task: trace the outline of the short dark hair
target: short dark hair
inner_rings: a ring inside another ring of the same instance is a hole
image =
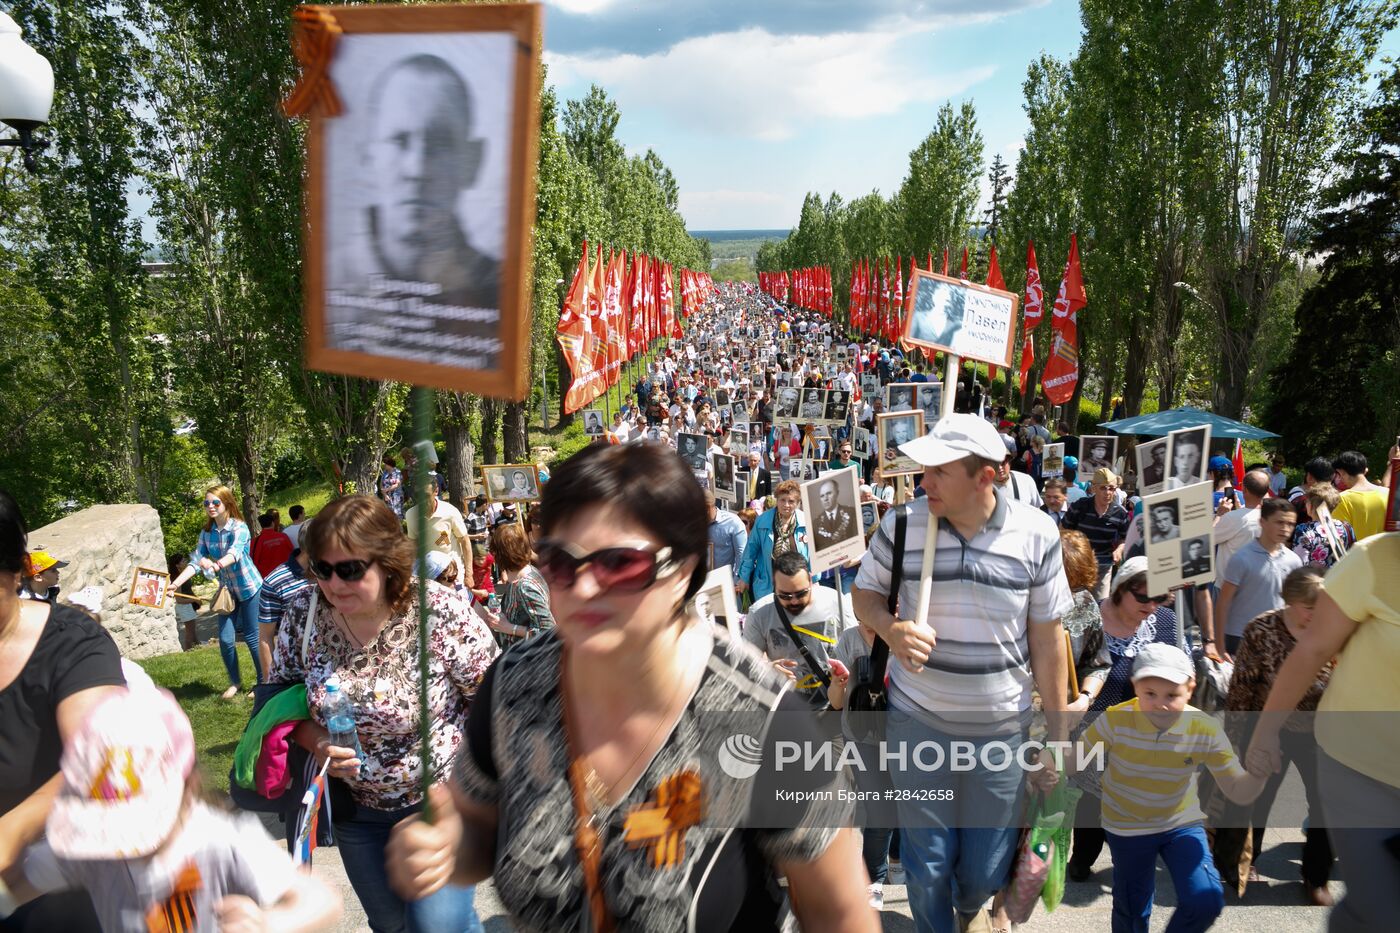
[[[1331,480],[1335,472],[1332,462],[1326,458],[1318,456],[1309,460],[1305,467],[1305,475],[1319,482]]]
[[[6,490],[0,490],[0,571],[24,574],[26,569],[27,539],[27,525],[16,501]]]
[[[1288,500],[1280,498],[1265,498],[1260,506],[1260,520],[1267,520],[1279,513],[1286,513],[1296,519],[1296,511],[1294,507]]]
[[[1267,473],[1259,470],[1251,470],[1244,475],[1243,484],[1246,491],[1258,499],[1266,496],[1270,490],[1270,479]]]
[[[1333,463],[1334,470],[1343,472],[1353,477],[1365,474],[1367,470],[1367,458],[1360,451],[1348,450],[1339,455]]]
[[[700,590],[706,576],[709,544],[709,518],[700,486],[695,481],[689,465],[667,446],[650,444],[637,446],[594,445],[586,447],[564,462],[545,486],[541,505],[545,516],[540,530],[546,537],[587,508],[601,504],[617,507],[671,549],[671,559],[679,563],[694,557],[695,567],[684,599],[688,599]]]
[[[406,611],[413,597],[414,545],[403,532],[401,521],[383,500],[360,493],[332,500],[317,516],[305,533],[302,544],[313,562],[319,560],[328,547],[338,547],[346,552],[362,554],[366,558],[379,564],[385,574],[385,597],[395,615]]]
[[[1051,477],[1045,481],[1042,492],[1056,491],[1067,492],[1068,484],[1062,477]]]
[[[811,574],[806,560],[797,550],[788,550],[779,555],[774,561],[774,573],[786,576],[795,576],[801,573]]]
[[[304,506],[297,504],[290,507],[289,512],[289,518],[294,522],[300,521],[305,512]]]
[[[269,512],[263,514],[258,517],[258,523],[262,529],[267,529],[272,527],[275,520],[273,515]]]

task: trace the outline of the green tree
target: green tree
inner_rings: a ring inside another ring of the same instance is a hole
[[[1322,193],[1310,253],[1321,260],[1321,278],[1303,295],[1294,317],[1296,334],[1289,355],[1269,374],[1270,401],[1264,413],[1264,422],[1282,436],[1283,451],[1296,464],[1312,456],[1359,448],[1379,463],[1400,429],[1400,410],[1395,403],[1400,387],[1400,69],[1393,67],[1360,117],[1353,138],[1338,151],[1333,182]]]
[[[910,153],[908,173],[899,188],[901,241],[904,248],[918,255],[947,248],[958,250],[969,242],[983,168],[983,139],[977,127],[975,108],[968,100],[955,111],[951,104],[944,104],[938,111],[934,130]]]

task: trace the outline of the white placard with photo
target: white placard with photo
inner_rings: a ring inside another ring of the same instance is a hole
[[[885,411],[890,413],[914,410],[917,397],[917,392],[921,384],[917,383],[891,383],[885,387]]]
[[[905,336],[908,343],[930,349],[947,351],[963,359],[975,360],[1006,368],[1012,364],[1012,342],[1015,326],[1018,298],[1015,294],[918,269],[911,284],[911,310]]]
[[[942,414],[943,385],[938,382],[917,383],[916,405],[924,414],[924,423],[925,431],[932,431]]]
[[[727,630],[731,639],[737,642],[742,638],[739,622],[738,602],[735,593],[733,573],[729,564],[711,570],[694,598],[694,605],[698,615],[711,624],[723,627]]]
[[[1064,442],[1045,444],[1042,459],[1042,476],[1046,479],[1062,477],[1064,468]]]
[[[865,428],[855,427],[852,433],[852,441],[854,454],[858,459],[865,460],[869,459],[871,452],[871,432]]]
[[[1170,490],[1143,498],[1143,509],[1145,552],[1149,567],[1149,591],[1151,595],[1163,595],[1179,585],[1207,583],[1215,580],[1213,484],[1206,482],[1176,490]]]
[[[1141,495],[1154,495],[1166,489],[1168,474],[1168,450],[1170,442],[1168,436],[1136,445],[1135,451],[1136,471],[1138,479],[1138,488]]]
[[[1077,479],[1081,482],[1091,482],[1095,471],[1102,468],[1112,470],[1117,454],[1117,436],[1081,436],[1079,465],[1077,469]]]
[[[882,413],[877,416],[877,431],[880,453],[879,468],[883,479],[887,480],[894,476],[923,474],[923,467],[898,449],[899,445],[906,443],[924,434],[923,414],[921,410],[893,413]]]
[[[678,433],[677,438],[677,452],[695,474],[702,475],[707,473],[707,467],[709,439],[706,435],[694,433]]]
[[[735,481],[735,457],[725,454],[716,452],[711,455],[714,472],[714,493],[717,500],[737,501]]]
[[[1168,458],[1169,470],[1166,489],[1185,488],[1207,480],[1211,430],[1208,424],[1172,431],[1168,436]],[[1235,477],[1236,484],[1241,481],[1242,477]]]
[[[599,409],[589,409],[584,411],[584,434],[591,437],[599,437],[605,434],[604,410]]]
[[[815,575],[859,557],[866,549],[859,503],[859,477],[857,469],[853,466],[838,470],[828,470],[815,480],[804,483],[801,489],[802,503],[807,518],[811,572]]]

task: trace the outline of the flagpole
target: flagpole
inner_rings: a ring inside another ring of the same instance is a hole
[[[420,753],[422,762],[420,779],[423,802],[422,817],[430,823],[434,820],[428,793],[432,780],[431,716],[428,697],[429,671],[426,555],[429,549],[428,515],[425,505],[427,497],[422,493],[429,481],[429,459],[422,445],[432,445],[432,389],[415,386],[413,390],[414,427],[416,460],[415,469],[415,486],[424,500],[417,504],[415,519],[418,620],[418,689]]]

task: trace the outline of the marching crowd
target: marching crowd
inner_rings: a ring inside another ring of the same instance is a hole
[[[1145,550],[1144,513],[1133,472],[1108,462],[1081,481],[1078,423],[1036,399],[1015,414],[965,370],[939,388],[939,360],[849,337],[834,320],[786,308],[741,286],[727,286],[641,372],[617,411],[586,412],[592,445],[538,477],[539,500],[446,502],[436,470],[415,490],[411,447],[385,463],[378,495],[337,498],[313,517],[262,515],[255,537],[226,486],[205,493],[205,527],[187,563],[172,562],[172,591],[201,573],[221,582],[215,606],[231,700],[242,694],[235,635],[247,644],[257,677],[253,710],[232,775],[238,804],[283,814],[293,850],[301,791],[318,769],[330,777],[317,838],[336,846],[372,930],[479,930],[472,886],[490,878],[516,927],[545,930],[779,929],[792,918],[805,930],[878,930],[885,884],[906,883],[916,930],[1011,929],[1041,890],[1022,832],[1034,801],[1072,787],[1059,858],[1069,883],[1088,882],[1105,845],[1112,859],[1113,930],[1147,930],[1160,857],[1177,892],[1170,930],[1207,930],[1251,880],[1287,766],[1297,769],[1307,796],[1299,903],[1330,907],[1333,930],[1389,930],[1400,912],[1400,742],[1379,715],[1400,710],[1400,534],[1383,532],[1391,477],[1354,450],[1313,458],[1293,486],[1278,455],[1237,475],[1229,457],[1208,458],[1215,513],[1210,549],[1183,559],[1215,570],[1215,582],[1153,593]],[[341,905],[246,816],[205,801],[189,722],[172,697],[129,671],[93,609],[58,592],[61,556],[27,549],[24,517],[0,493],[0,930],[326,929]],[[736,714],[761,724],[752,731],[815,742],[877,695],[885,742],[970,747],[974,766],[959,770],[891,769],[894,811],[852,807],[850,768],[788,770],[776,812],[769,783],[736,779],[726,764]],[[889,385],[915,387],[887,400],[895,411],[924,411],[924,434],[881,437]],[[814,574],[813,552],[854,532],[863,526],[863,553]],[[427,624],[429,742],[420,742],[418,626]],[[724,567],[733,581],[738,619],[698,596]],[[1028,768],[990,766],[991,749],[1033,747]],[[1052,751],[1051,742],[1104,750],[1098,767]],[[843,503],[829,474],[855,469],[857,502]],[[331,720],[347,697],[354,714],[351,737]],[[1045,470],[1049,444],[1064,444],[1063,473]],[[420,509],[426,512],[427,558],[414,557]],[[440,780],[424,794],[418,775],[429,760]],[[1345,897],[1333,902],[1334,868],[1345,877]],[[896,454],[915,466],[890,476]]]

